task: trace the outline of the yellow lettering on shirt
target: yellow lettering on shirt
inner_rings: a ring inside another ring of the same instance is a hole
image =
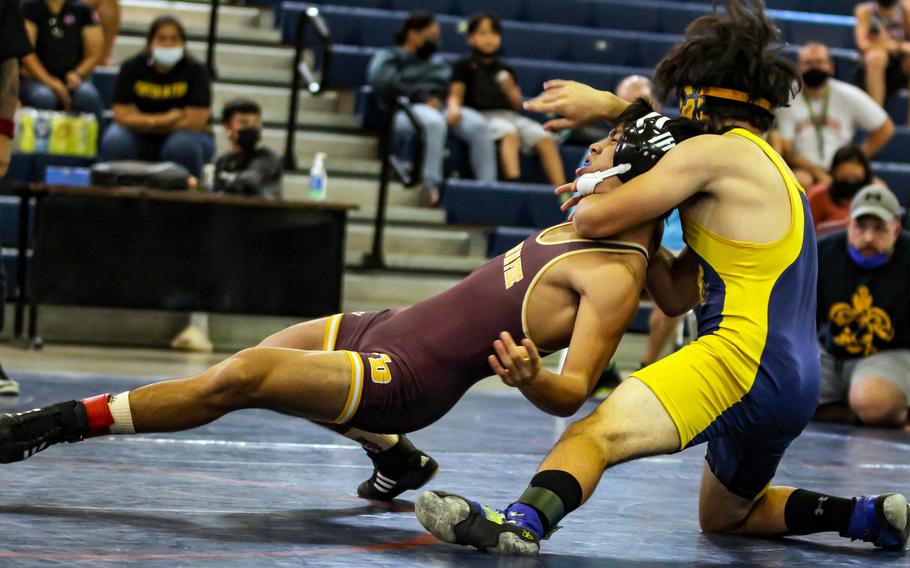
[[[169,99],[176,99],[184,97],[188,90],[188,83],[184,81],[167,84],[161,84],[142,81],[137,81],[134,85],[134,92],[138,97],[143,98],[160,100]]]
[[[505,284],[505,288],[509,289],[515,284],[523,279],[523,275],[521,263],[521,252],[524,242],[521,242],[506,253],[503,261],[503,265]]]

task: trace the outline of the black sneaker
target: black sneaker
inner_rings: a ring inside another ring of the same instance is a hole
[[[391,501],[405,491],[420,488],[436,475],[439,465],[430,456],[418,449],[403,435],[399,435],[399,442],[393,447],[385,451],[376,453],[368,451],[368,455],[373,462],[374,468],[372,476],[358,487],[357,493],[360,498],[383,501]]]
[[[0,414],[0,463],[10,463],[24,460],[52,445],[63,442],[80,442],[89,431],[87,416],[83,403],[75,401],[68,401],[41,408],[15,414]]]
[[[532,531],[506,519],[503,513],[457,495],[436,491],[426,491],[419,496],[415,505],[415,514],[420,523],[432,534],[441,540],[449,543],[473,547],[485,552],[527,556],[538,554],[540,545],[538,537]]]

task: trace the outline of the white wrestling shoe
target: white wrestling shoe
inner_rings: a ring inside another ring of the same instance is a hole
[[[19,384],[15,381],[10,379],[0,379],[0,396],[18,396],[20,393],[20,388]]]
[[[172,349],[183,351],[202,353],[209,353],[213,352],[213,345],[209,337],[199,328],[193,325],[189,325],[179,334],[172,340],[171,345]]]

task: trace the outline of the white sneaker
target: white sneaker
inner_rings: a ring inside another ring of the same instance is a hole
[[[172,340],[171,347],[176,350],[204,353],[211,353],[213,350],[213,345],[210,339],[202,330],[195,326],[188,326]]]
[[[18,396],[20,393],[20,387],[18,383],[10,379],[0,379],[0,396]]]

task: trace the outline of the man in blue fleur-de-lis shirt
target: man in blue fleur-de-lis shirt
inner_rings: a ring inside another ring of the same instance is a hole
[[[817,315],[822,371],[820,403],[815,419],[850,422],[857,421],[870,426],[898,427],[907,426],[910,395],[910,282],[906,277],[910,268],[910,235],[902,231],[900,218],[902,211],[895,194],[880,185],[870,185],[861,190],[852,201],[848,229],[819,241],[818,311]]]

